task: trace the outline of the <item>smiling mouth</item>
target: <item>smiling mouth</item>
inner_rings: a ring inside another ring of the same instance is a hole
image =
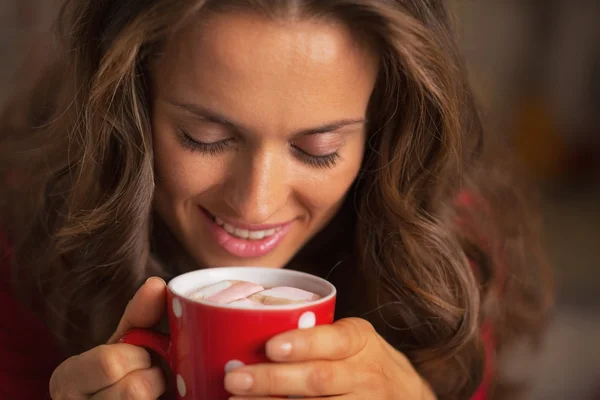
[[[250,258],[263,256],[274,250],[283,240],[292,228],[295,219],[285,223],[256,225],[226,221],[222,218],[214,215],[199,205],[199,208],[209,222],[210,220],[210,232],[220,247],[229,253],[235,256],[245,258]]]
[[[272,236],[281,230],[282,226],[277,227],[268,229],[257,229],[255,230],[237,227],[224,221],[218,217],[213,217],[214,222],[218,225],[222,227],[226,232],[233,236],[237,237],[241,239],[254,240],[261,240]]]

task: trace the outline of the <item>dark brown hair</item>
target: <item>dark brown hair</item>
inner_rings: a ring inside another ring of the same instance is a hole
[[[442,399],[467,399],[476,389],[485,370],[480,328],[485,322],[493,325],[498,350],[520,337],[536,337],[548,311],[548,275],[538,239],[538,224],[507,170],[492,166],[484,155],[483,130],[452,33],[449,17],[442,0],[93,0],[72,0],[63,8],[63,52],[34,91],[27,119],[31,126],[3,123],[0,146],[2,183],[1,219],[14,244],[15,284],[42,314],[68,353],[77,353],[106,341],[129,299],[147,276],[158,275],[168,278],[179,271],[181,249],[152,210],[154,183],[149,98],[147,81],[150,59],[159,53],[161,43],[199,16],[240,7],[276,19],[309,17],[342,20],[380,53],[380,74],[369,108],[369,133],[364,165],[345,205],[333,222],[296,256],[289,266],[329,277],[339,288],[339,316],[366,317],[393,346],[405,353]]]

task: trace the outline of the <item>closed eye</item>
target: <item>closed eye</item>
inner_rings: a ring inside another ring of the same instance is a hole
[[[331,168],[335,166],[340,158],[338,151],[328,154],[324,155],[312,155],[298,147],[294,145],[291,145],[292,150],[297,158],[304,163],[311,166],[321,168]]]
[[[226,150],[234,144],[236,138],[230,138],[214,142],[201,142],[191,136],[188,131],[183,128],[178,128],[178,135],[181,145],[186,149],[191,151],[203,153],[211,155],[216,155]]]

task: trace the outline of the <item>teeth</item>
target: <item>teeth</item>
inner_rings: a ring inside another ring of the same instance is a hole
[[[237,228],[225,222],[221,219],[219,217],[215,217],[215,221],[218,225],[223,227],[226,232],[232,235],[243,239],[258,240],[271,236],[282,228],[277,228],[266,230],[262,230],[252,231],[250,230]]]
[[[236,227],[234,235],[237,236],[241,238],[247,239],[249,236],[249,231],[245,229],[237,229]]]
[[[249,233],[249,238],[253,240],[258,240],[263,239],[265,235],[265,231],[253,231]]]

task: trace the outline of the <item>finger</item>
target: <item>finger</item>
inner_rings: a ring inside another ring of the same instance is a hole
[[[81,396],[94,393],[116,383],[132,372],[141,369],[148,369],[151,365],[151,358],[147,351],[139,347],[127,344],[117,344],[99,346],[77,356],[68,359],[57,368],[50,379],[50,390],[53,399],[68,398],[77,398]]]
[[[147,280],[145,284],[140,288],[127,306],[122,318],[116,330],[107,343],[116,343],[126,332],[132,328],[149,328],[158,324],[166,308],[166,284],[162,279],[153,277]]]
[[[368,339],[374,336],[375,332],[373,328],[367,321],[356,318],[341,319],[332,325],[322,325],[310,329],[287,332],[273,338],[266,344],[266,353],[268,358],[277,362],[294,362],[316,360],[341,360],[357,354],[366,346]]]
[[[161,368],[152,368],[150,369],[138,370],[131,373],[115,384],[93,395],[89,400],[155,400],[165,393],[166,389],[166,382]]]
[[[225,389],[233,395],[252,396],[302,396],[311,397],[339,395],[350,393],[355,385],[358,378],[345,362],[318,361],[306,363],[261,364],[240,368],[228,373],[225,378]]]

